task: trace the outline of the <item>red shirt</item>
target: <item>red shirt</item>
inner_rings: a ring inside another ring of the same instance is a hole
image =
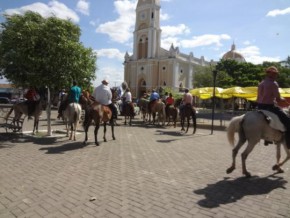
[[[174,98],[172,97],[167,97],[166,100],[166,104],[171,105],[175,104],[174,103]]]
[[[36,99],[34,99],[37,93],[36,92],[34,89],[29,89],[25,95],[25,98],[29,101],[33,101]]]
[[[267,77],[259,84],[258,89],[258,93],[257,102],[261,104],[274,104],[275,100],[280,100],[279,86],[277,82],[273,79]]]

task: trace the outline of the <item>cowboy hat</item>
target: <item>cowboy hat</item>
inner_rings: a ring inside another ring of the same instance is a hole
[[[109,84],[108,80],[106,79],[105,79],[102,81],[102,84],[107,84],[105,85]]]
[[[266,73],[274,73],[278,74],[279,73],[278,69],[274,66],[271,66],[266,69]]]

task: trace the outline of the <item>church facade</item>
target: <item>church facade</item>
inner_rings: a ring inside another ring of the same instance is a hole
[[[177,91],[183,88],[193,89],[193,79],[197,66],[209,66],[212,62],[205,61],[203,56],[200,58],[194,57],[193,53],[188,54],[184,54],[180,52],[178,47],[176,47],[172,44],[168,51],[167,49],[161,48],[161,34],[162,32],[160,26],[160,0],[139,0],[137,4],[135,29],[133,35],[133,54],[129,56],[128,51],[125,55],[124,66],[124,79],[128,84],[131,90],[133,96],[140,97],[145,92],[149,92],[153,89],[159,90],[160,88],[169,87],[173,90]]]

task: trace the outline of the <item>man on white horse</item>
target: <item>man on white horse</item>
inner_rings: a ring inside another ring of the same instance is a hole
[[[59,113],[57,118],[60,119],[63,115],[63,111],[67,108],[68,104],[73,103],[79,103],[80,98],[82,91],[80,87],[78,86],[76,81],[73,81],[73,85],[70,89],[68,94],[67,99],[66,99],[62,102],[61,103],[58,112]]]
[[[280,96],[278,83],[276,81],[279,72],[277,68],[273,66],[266,68],[266,76],[264,80],[259,84],[258,89],[257,104],[258,102],[258,109],[263,110],[267,110],[276,114],[284,125],[286,129],[285,136],[286,143],[288,148],[290,148],[290,118],[285,113],[282,109],[277,106],[275,106],[276,102],[278,102],[282,101],[288,104],[289,106],[289,104],[285,99]],[[273,142],[271,142],[265,141],[265,145],[266,145]]]

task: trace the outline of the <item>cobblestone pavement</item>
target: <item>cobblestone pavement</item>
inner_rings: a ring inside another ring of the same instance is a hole
[[[71,218],[88,217],[112,218],[117,217],[131,218],[156,217],[164,218],[173,217],[247,217],[251,218],[290,217],[290,162],[284,166],[285,174],[273,174],[271,168],[275,161],[275,146],[258,144],[247,160],[248,170],[252,173],[253,177],[249,179],[243,177],[241,173],[240,155],[237,159],[237,169],[231,174],[226,174],[226,170],[231,164],[231,148],[226,139],[225,131],[215,131],[212,136],[209,129],[198,129],[195,135],[189,134],[181,134],[180,128],[144,126],[140,119],[134,119],[133,126],[123,126],[123,120],[117,120],[120,125],[115,128],[116,141],[112,140],[110,127],[107,132],[108,142],[103,142],[101,132],[99,135],[101,145],[97,148],[93,142],[93,126],[89,130],[89,142],[88,146],[83,146],[84,133],[77,134],[77,142],[69,141],[66,137],[59,135],[52,137],[33,137],[26,135],[6,134],[4,130],[0,129],[0,218],[7,218],[14,217],[29,218],[40,217],[49,218],[53,217],[58,218],[67,217]],[[53,120],[52,129],[65,129],[59,121]],[[46,129],[46,122],[44,118],[40,122],[40,129]],[[31,129],[31,122],[24,125],[25,130]]]

